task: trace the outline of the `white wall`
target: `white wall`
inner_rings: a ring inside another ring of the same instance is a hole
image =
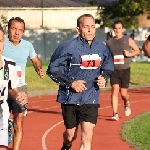
[[[74,29],[76,26],[76,21],[79,16],[86,13],[91,14],[96,18],[98,17],[96,13],[97,13],[97,7],[63,7],[45,8],[27,8],[29,7],[21,8],[6,8],[0,7],[0,16],[3,15],[8,19],[6,20],[8,20],[13,17],[20,17],[25,20],[26,24],[26,27],[31,29],[36,28],[40,28],[43,22],[43,27],[45,28],[54,29],[52,28],[63,29]]]
[[[49,60],[52,54],[59,44],[69,39],[77,36],[75,29],[29,29],[25,31],[24,36],[23,38],[30,41],[33,44],[36,51],[42,61]],[[145,35],[147,32],[148,28],[139,28],[135,33],[135,40],[138,46],[141,48],[143,43],[146,40]],[[104,28],[106,29],[97,29],[96,35],[97,36],[95,37],[104,42],[106,41],[106,33],[112,29]],[[147,56],[144,56],[143,51],[140,56],[134,58],[133,61],[147,61],[149,60]],[[130,30],[126,30],[125,32],[129,37],[132,31]]]

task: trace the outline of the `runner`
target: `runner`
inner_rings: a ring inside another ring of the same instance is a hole
[[[64,122],[66,129],[63,135],[64,140],[61,150],[70,150],[73,142],[77,138],[78,125],[82,126],[81,127],[81,144],[80,149],[85,150],[91,150],[92,137],[94,128],[97,122],[99,104],[99,100],[100,88],[106,86],[106,82],[112,71],[114,70],[113,63],[110,51],[104,43],[96,39],[95,36],[96,29],[95,28],[95,21],[92,15],[88,14],[84,14],[77,19],[77,27],[76,29],[79,36],[76,38],[71,39],[63,43],[59,46],[51,57],[51,61],[47,70],[47,74],[57,83],[59,83],[59,88],[57,100],[61,105]]]
[[[115,35],[115,36],[109,39],[106,43],[106,44],[109,48],[111,51],[114,61],[114,71],[111,75],[110,78],[110,82],[112,87],[111,102],[113,110],[113,114],[112,119],[117,121],[119,119],[118,110],[118,98],[119,90],[121,95],[123,102],[124,100],[124,112],[126,116],[129,116],[131,114],[131,110],[130,106],[128,90],[129,86],[130,76],[130,65],[131,57],[136,56],[140,54],[140,51],[134,40],[132,38],[128,37],[123,34],[124,30],[124,27],[122,22],[118,20],[116,22],[115,20],[113,27]]]
[[[14,99],[20,101],[15,101],[21,105],[23,105],[27,103],[27,96],[24,92],[20,93],[19,94],[17,89],[16,89],[18,81],[17,71],[15,66],[15,62],[14,61],[3,56],[2,55],[3,50],[4,46],[4,32],[2,27],[0,25],[0,150],[7,150],[8,146],[8,125],[9,113],[9,109],[7,101],[8,93],[9,92]]]
[[[42,65],[40,60],[35,52],[33,45],[30,42],[23,39],[22,38],[23,34],[25,30],[25,24],[24,20],[18,17],[14,18],[11,18],[8,23],[8,38],[5,38],[5,40],[3,56],[10,58],[16,62],[17,67],[20,78],[19,80],[18,87],[19,91],[28,93],[27,92],[27,86],[25,80],[25,69],[28,57],[29,57],[32,62],[36,72],[42,79],[44,76],[44,72],[42,69]],[[13,114],[14,126],[14,131],[13,146],[13,150],[19,150],[22,141],[23,135],[23,125],[24,117],[27,113],[27,104],[23,106],[19,105],[10,95],[8,99],[9,106],[10,112],[11,110]]]

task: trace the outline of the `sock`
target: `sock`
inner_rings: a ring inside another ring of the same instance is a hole
[[[66,150],[70,150],[70,149],[72,145],[72,144],[68,146],[63,143],[63,148]]]

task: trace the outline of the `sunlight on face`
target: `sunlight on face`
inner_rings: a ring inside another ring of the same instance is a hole
[[[81,18],[81,19],[79,27],[76,28],[77,31],[80,36],[89,42],[93,42],[92,41],[95,36],[96,29],[95,26],[95,20],[91,17],[85,17]]]
[[[114,27],[114,32],[116,36],[122,36],[124,31],[124,29],[122,25],[123,24],[117,23],[119,24],[115,24]]]
[[[10,29],[8,31],[9,36],[10,40],[13,44],[18,44],[19,43],[21,38],[22,38],[24,31],[24,24],[22,22],[14,21],[16,20],[12,21]]]

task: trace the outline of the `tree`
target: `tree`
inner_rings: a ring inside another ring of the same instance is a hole
[[[141,14],[147,14],[147,19],[150,19],[150,0],[117,0],[113,2],[112,5],[106,6],[106,5],[102,7],[100,6],[99,5],[97,14],[99,15],[99,18],[95,21],[100,24],[100,27],[111,27],[114,21],[114,20],[118,19],[124,22],[125,28],[132,29],[137,28],[138,26],[137,16],[139,16]]]
[[[6,32],[6,30],[7,24],[8,22],[6,17],[2,15],[1,14],[0,20],[0,24],[3,28]]]

